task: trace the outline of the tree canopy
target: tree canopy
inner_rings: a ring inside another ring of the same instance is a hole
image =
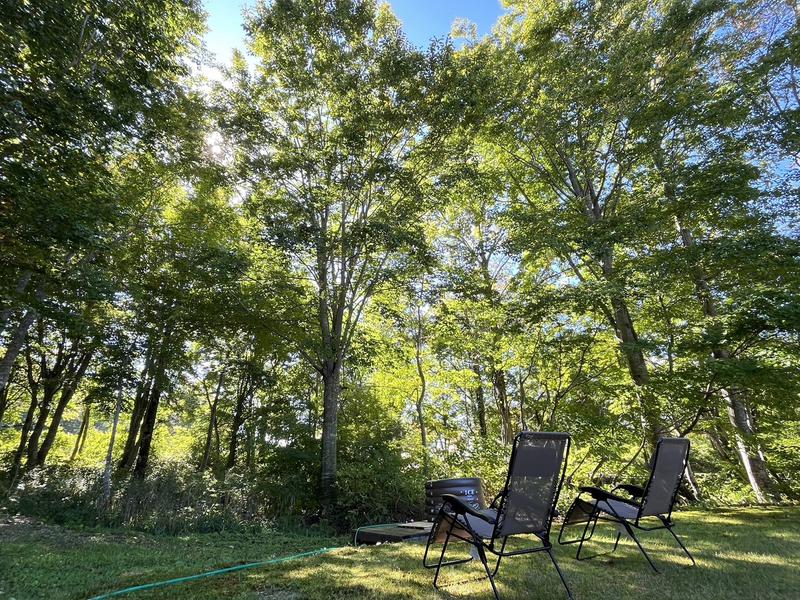
[[[258,2],[246,15],[247,52],[235,54],[216,82],[201,79],[204,14],[195,0],[99,0],[90,2],[5,2],[0,10],[0,315],[0,486],[10,500],[35,512],[55,496],[96,522],[176,529],[222,528],[284,518],[348,523],[419,515],[426,479],[482,474],[491,490],[500,485],[509,446],[521,429],[569,431],[576,440],[567,485],[608,482],[643,473],[659,436],[690,436],[694,449],[683,498],[718,503],[789,501],[800,496],[800,246],[798,236],[798,6],[778,0],[509,1],[491,34],[479,38],[467,22],[425,48],[413,47],[388,5],[371,0],[278,0]],[[164,524],[165,506],[179,516]]]

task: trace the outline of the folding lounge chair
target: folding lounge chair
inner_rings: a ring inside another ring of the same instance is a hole
[[[611,554],[616,550],[623,530],[630,536],[653,569],[659,571],[635,534],[634,529],[649,531],[664,529],[669,531],[695,566],[694,559],[678,536],[673,532],[672,512],[688,459],[690,444],[687,438],[661,438],[657,444],[647,485],[643,488],[639,486],[626,484],[619,485],[609,492],[593,486],[580,488],[580,493],[569,509],[559,532],[559,544],[579,543],[575,559],[584,560],[609,553],[580,557],[584,542],[590,540],[599,520],[618,524],[619,529]],[[572,540],[562,540],[565,527],[585,523],[581,536]],[[585,492],[593,499],[588,501],[581,498]],[[651,516],[650,524],[643,524],[641,520]],[[630,496],[630,499],[616,494],[618,490]]]
[[[543,433],[526,431],[517,435],[514,442],[505,486],[487,509],[478,510],[462,501],[459,497],[447,494],[443,495],[443,504],[434,522],[423,557],[423,565],[427,568],[435,568],[434,587],[438,589],[438,580],[441,567],[469,562],[472,557],[444,562],[445,553],[450,542],[456,540],[469,543],[473,547],[488,576],[495,598],[500,600],[494,579],[499,569],[501,558],[545,551],[553,563],[570,599],[572,594],[553,554],[549,536],[556,503],[563,482],[571,438],[565,433]],[[506,552],[508,536],[534,534],[536,546]],[[438,560],[428,562],[428,555],[432,544],[442,542],[443,546]],[[492,570],[487,560],[487,551],[498,558]]]

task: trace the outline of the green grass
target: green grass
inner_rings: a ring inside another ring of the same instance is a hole
[[[702,598],[716,600],[736,598],[797,599],[800,588],[800,509],[731,509],[718,512],[686,511],[676,514],[677,530],[697,559],[697,568],[685,568],[688,562],[666,533],[643,534],[645,544],[665,572],[654,575],[630,541],[622,542],[614,556],[578,563],[572,558],[575,546],[557,547],[556,554],[577,598],[671,599]],[[197,573],[214,568],[275,557],[326,546],[341,546],[348,539],[287,534],[241,536],[210,534],[170,537],[114,531],[76,531],[8,517],[0,519],[0,600],[77,599],[128,586]],[[246,600],[319,600],[357,598],[388,600],[440,598],[491,598],[488,585],[476,563],[446,569],[442,575],[443,591],[433,592],[432,573],[419,565],[423,547],[417,543],[356,548],[347,547],[324,555],[125,596],[132,599],[223,598]],[[552,567],[544,554],[507,559],[497,582],[503,599],[529,598],[560,599],[565,597]],[[587,547],[590,552],[610,549],[614,530],[606,526]]]

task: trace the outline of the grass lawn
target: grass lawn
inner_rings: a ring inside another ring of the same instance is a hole
[[[643,541],[665,573],[654,574],[630,541],[623,541],[613,558],[607,557],[579,563],[573,559],[575,546],[557,547],[556,554],[577,598],[672,599],[700,598],[716,600],[736,598],[800,599],[800,509],[730,509],[721,512],[685,511],[676,514],[677,530],[697,559],[697,568],[684,568],[688,562],[666,532],[643,534]],[[169,537],[117,531],[79,531],[39,524],[20,517],[0,517],[0,600],[79,599],[128,586],[192,574],[224,566],[276,557],[317,548],[347,544],[348,539],[283,534],[250,536],[209,534]],[[319,556],[123,596],[132,599],[203,599],[280,600],[366,598],[385,600],[441,598],[491,598],[491,592],[477,562],[444,570],[441,580],[446,587],[438,593],[431,588],[432,572],[421,568],[422,546],[417,543],[356,548],[347,547]],[[560,599],[565,597],[557,577],[545,554],[508,559],[499,573],[498,586],[503,599],[524,598]],[[606,551],[613,541],[613,530],[607,525],[586,548],[591,551]]]

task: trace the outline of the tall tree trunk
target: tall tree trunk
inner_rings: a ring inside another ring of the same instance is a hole
[[[421,323],[420,324],[415,342],[415,359],[417,372],[420,383],[416,401],[416,405],[417,417],[420,429],[420,434],[423,457],[423,471],[425,478],[429,477],[429,463],[427,433],[426,425],[424,415],[424,403],[427,385],[421,358],[422,330]]]
[[[734,434],[734,445],[740,463],[754,494],[759,502],[777,499],[779,495],[766,465],[766,460],[756,438],[756,431],[746,399],[742,392],[730,386],[724,386],[721,391],[721,395],[726,405],[730,423]],[[717,309],[708,280],[708,276],[702,266],[696,265],[691,272],[695,287],[695,291],[705,317],[711,319],[717,317]],[[663,153],[657,152],[655,158],[655,163],[663,179],[665,196],[677,206],[677,192],[666,171]],[[692,250],[695,245],[693,234],[685,225],[681,214],[675,214],[675,223],[682,245],[687,250]],[[712,350],[713,360],[726,360],[730,358],[729,350],[721,345]]]
[[[481,369],[479,363],[474,363],[472,369],[476,376],[477,384],[475,388],[478,421],[479,425],[479,430],[481,437],[486,438],[487,434],[486,408]]]
[[[22,274],[15,289],[15,296],[21,296],[25,291],[31,279],[32,273],[30,270],[25,270]],[[0,334],[4,331],[12,314],[15,310],[15,306],[8,306],[0,312]]]
[[[711,428],[705,432],[711,444],[721,459],[730,462],[736,462],[736,460],[731,457],[729,437],[721,429],[720,424],[715,422],[711,424]]]
[[[26,463],[26,470],[32,469],[38,464],[39,446],[39,441],[49,416],[52,403],[58,388],[57,382],[52,379],[46,379],[42,386],[42,398],[40,405],[39,413],[27,444]]]
[[[134,479],[144,480],[149,461],[153,436],[156,424],[157,414],[165,382],[167,361],[170,347],[171,329],[165,325],[165,330],[158,356],[155,371],[150,389],[150,396],[143,416],[139,436],[137,457],[133,472]]]
[[[88,436],[88,431],[90,430],[91,422],[91,412],[89,409],[86,416],[86,425],[82,436],[80,442],[78,449],[78,455],[81,455],[83,453]]]
[[[504,444],[510,444],[514,437],[514,430],[510,412],[510,408],[508,400],[507,387],[505,375],[505,371],[496,367],[492,367],[492,381],[494,394],[501,420],[501,438]]]
[[[611,301],[614,317],[614,325],[621,349],[632,380],[636,386],[642,413],[642,424],[651,450],[655,448],[659,437],[662,432],[659,416],[654,406],[648,385],[649,381],[649,373],[645,357],[639,345],[638,337],[626,303],[620,297],[612,297]]]
[[[25,453],[29,434],[33,424],[38,404],[39,381],[34,376],[34,369],[33,360],[28,346],[25,356],[26,375],[28,380],[30,395],[30,404],[21,428],[19,444],[13,456],[12,463],[9,473],[10,489],[14,487],[22,465],[22,459]]]
[[[255,450],[256,426],[252,418],[245,419],[245,462],[248,474],[252,476],[255,471]],[[251,401],[248,406],[247,410],[251,418],[253,409]]]
[[[118,465],[119,470],[130,470],[133,466],[138,450],[138,441],[142,421],[153,383],[153,371],[158,350],[152,338],[148,343],[144,367],[140,374],[135,396],[126,438]]]
[[[615,331],[631,377],[636,387],[641,409],[642,426],[651,449],[655,448],[661,429],[659,416],[648,387],[649,375],[647,364],[640,346],[632,318],[623,296],[618,291],[612,291],[608,298],[611,307],[601,304],[600,308]],[[589,225],[601,224],[611,216],[607,212],[609,198],[602,202],[591,182],[582,183],[578,171],[570,158],[563,153],[557,150],[558,155],[565,163],[570,187],[576,198],[581,201],[584,214]],[[595,256],[604,280],[613,288],[621,285],[614,263],[614,244],[608,244],[598,250]],[[582,278],[577,268],[576,275]]]
[[[141,423],[147,406],[147,400],[150,394],[148,384],[147,393],[139,405],[135,402],[128,426],[128,430],[125,442],[118,466],[120,470],[128,470],[132,468],[139,448],[138,442],[140,438]]]
[[[155,382],[152,388],[146,409],[144,413],[139,437],[137,457],[133,472],[134,479],[144,480],[149,463],[150,454],[160,400],[162,391],[160,382]]]
[[[643,386],[649,384],[649,373],[644,356],[639,346],[638,336],[636,332],[626,304],[623,300],[617,297],[612,297],[611,302],[613,308],[617,334],[622,346],[622,350],[632,379],[637,386]]]
[[[90,418],[91,404],[85,403],[80,426],[70,458],[70,462],[74,461],[78,455],[82,453],[83,448],[88,432]]]
[[[111,479],[113,464],[113,451],[116,439],[118,424],[122,405],[123,391],[122,378],[118,385],[115,408],[112,424],[112,429],[106,456],[103,477],[103,488],[102,505],[105,509],[109,508],[111,496]]]
[[[639,343],[638,336],[626,302],[618,292],[612,292],[608,298],[610,308],[602,302],[599,307],[614,330],[623,356],[632,380],[636,387],[638,399],[640,404],[642,426],[651,451],[655,448],[661,431],[660,419],[649,388],[649,373],[646,360]],[[612,286],[620,285],[614,265],[613,247],[605,247],[595,256],[600,266],[603,279]],[[603,218],[599,203],[593,193],[586,194],[575,181],[572,169],[569,169],[576,197],[585,197],[587,201],[585,212],[588,220],[592,223],[599,223]],[[576,267],[576,275],[582,280],[582,276]]]
[[[15,483],[21,469],[22,462],[22,458],[25,453],[29,434],[33,424],[35,414],[38,404],[37,400],[39,393],[35,389],[31,391],[31,402],[21,429],[19,444],[14,454],[10,471],[9,478],[12,488]]]
[[[612,313],[609,319],[615,331],[623,355],[631,377],[636,387],[641,410],[642,425],[651,450],[655,449],[661,431],[660,420],[649,389],[649,372],[646,360],[640,345],[631,315],[625,300],[616,293],[612,293],[609,299]],[[613,249],[607,248],[600,256],[600,261],[604,278],[612,285],[618,283],[613,264]]]
[[[217,421],[217,408],[224,377],[224,371],[221,369],[218,379],[213,400],[207,397],[209,405],[210,413],[203,454],[199,468],[200,473],[208,468],[210,458],[213,436],[215,432],[218,432]]]
[[[335,491],[337,466],[338,410],[339,403],[341,366],[338,360],[326,360],[323,364],[322,374],[323,384],[323,411],[321,461],[321,493],[324,504],[328,504],[334,499]]]
[[[10,385],[6,385],[0,392],[0,424],[2,424],[7,410],[9,406],[10,402],[9,397],[10,399],[9,391],[10,393]],[[14,367],[12,364],[12,370],[9,381],[13,380],[14,371]]]
[[[245,421],[245,411],[247,398],[252,389],[252,375],[249,369],[249,365],[245,365],[245,370],[241,375],[237,389],[236,402],[233,415],[231,432],[229,440],[228,455],[226,466],[226,472],[235,466],[238,454],[239,433]]]
[[[422,392],[420,392],[417,398],[416,407],[418,421],[420,428],[420,441],[422,450],[423,466],[423,474],[427,479],[429,476],[429,458],[427,434],[427,430],[425,422],[423,406],[423,401],[424,397]]]
[[[93,355],[93,351],[89,350],[83,354],[74,373],[68,376],[68,380],[64,385],[61,390],[60,398],[52,417],[46,436],[38,452],[36,460],[33,467],[43,466],[58,433],[63,414],[69,402],[73,396],[84,375]]]
[[[768,471],[763,453],[755,439],[755,429],[749,416],[749,412],[743,401],[738,397],[735,389],[726,389],[722,388],[721,393],[727,405],[729,419],[734,431],[734,445],[741,464],[756,498],[761,503],[777,499],[779,495]]]
[[[642,427],[652,450],[655,448],[660,431],[660,419],[648,388],[649,374],[646,361],[640,346],[632,318],[623,296],[617,291],[612,291],[609,295],[610,308],[603,302],[598,306],[614,330],[631,377],[636,387],[641,409]],[[608,211],[610,198],[602,201],[591,181],[582,181],[579,169],[575,167],[571,158],[555,147],[556,153],[564,163],[570,187],[575,199],[579,200],[588,225],[602,225],[605,220],[613,217]],[[603,280],[613,288],[622,286],[614,265],[614,245],[610,243],[597,250],[594,257],[601,270]],[[584,280],[580,271],[576,266],[575,275]],[[566,258],[574,266],[572,258]]]
[[[11,336],[10,340],[2,359],[0,359],[0,394],[3,394],[8,385],[12,368],[21,350],[27,336],[28,331],[33,324],[37,317],[37,312],[30,307],[23,315],[15,331]]]
[[[525,413],[527,401],[527,397],[525,387],[525,377],[524,379],[521,374],[518,377],[518,395],[519,399],[520,421],[521,430],[524,431],[528,429]]]

